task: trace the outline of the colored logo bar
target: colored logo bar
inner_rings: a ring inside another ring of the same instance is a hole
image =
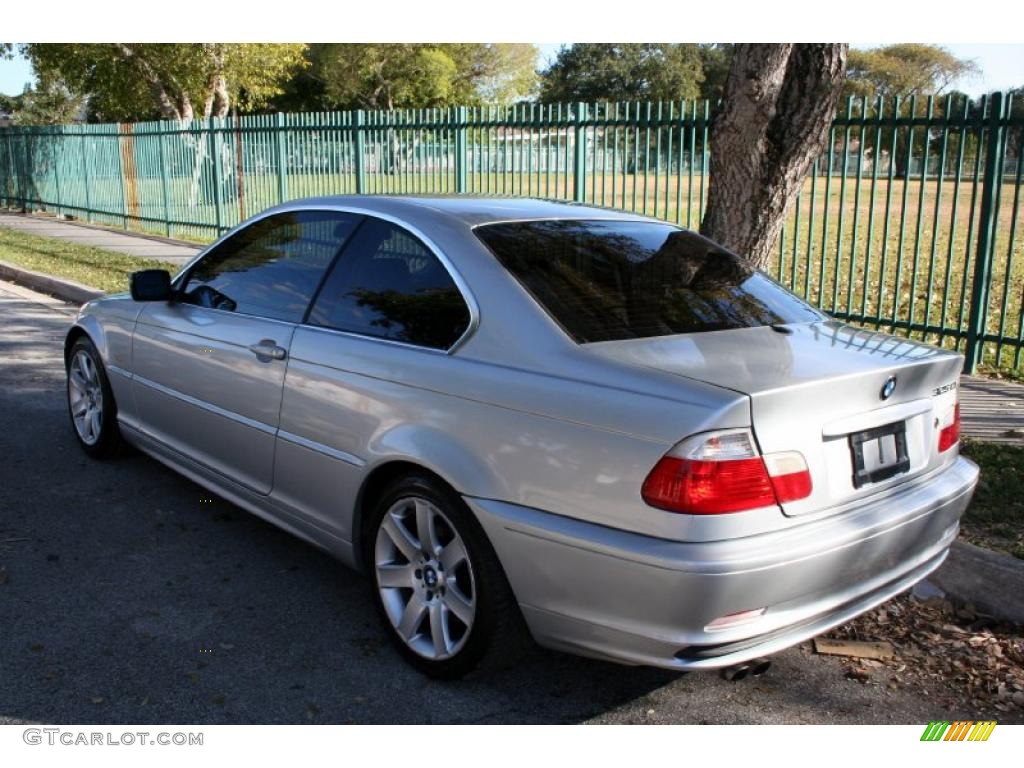
[[[996,721],[932,721],[926,727],[920,741],[987,741],[996,725]]]

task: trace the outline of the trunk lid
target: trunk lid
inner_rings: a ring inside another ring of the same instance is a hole
[[[584,348],[622,363],[656,369],[741,392],[750,397],[753,432],[763,454],[797,450],[805,457],[814,487],[809,497],[782,505],[785,515],[796,516],[838,506],[895,486],[951,461],[957,451],[938,452],[939,429],[951,419],[962,362],[961,355],[917,342],[857,328],[835,321],[740,329],[590,344]]]

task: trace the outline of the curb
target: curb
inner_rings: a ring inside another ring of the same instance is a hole
[[[929,576],[927,580],[955,599],[973,605],[978,611],[996,618],[1024,625],[1024,560],[991,551],[963,541],[955,541],[951,549],[949,556],[940,568]]]
[[[65,301],[80,305],[97,298],[104,296],[105,292],[77,282],[29,270],[0,261],[0,278],[5,279],[36,291],[48,294]]]

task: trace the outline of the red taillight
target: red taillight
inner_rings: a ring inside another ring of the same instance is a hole
[[[811,493],[811,478],[802,456],[797,453],[774,454],[764,457],[759,455],[747,429],[694,437],[683,442],[662,458],[647,477],[642,488],[642,497],[649,505],[669,511],[693,514],[718,514],[736,512],[774,505],[806,497]]]
[[[643,485],[642,496],[648,504],[665,510],[695,514],[721,514],[772,505],[777,502],[763,461],[759,458],[718,461],[699,461],[666,456],[660,460]]]
[[[954,406],[953,419],[951,423],[943,427],[939,433],[939,440],[938,449],[940,453],[948,450],[954,446],[959,442],[960,424],[961,424],[959,403]]]

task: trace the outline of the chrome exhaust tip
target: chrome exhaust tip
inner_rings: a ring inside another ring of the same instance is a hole
[[[750,672],[751,667],[748,663],[745,662],[721,669],[721,677],[728,681],[736,682],[745,679]]]
[[[763,675],[771,668],[772,664],[771,660],[764,658],[760,658],[752,661],[749,673],[752,676],[757,677]]]

